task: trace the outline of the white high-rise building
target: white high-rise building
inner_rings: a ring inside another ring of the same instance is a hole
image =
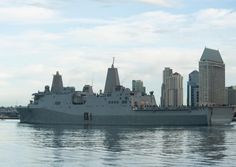
[[[172,69],[168,68],[165,68],[164,72],[163,70],[163,81],[162,88],[161,105],[163,107],[175,107],[182,106],[183,104],[183,77],[178,73],[172,73]]]
[[[167,102],[166,102],[168,98],[168,95],[166,89],[167,79],[173,74],[173,70],[171,68],[167,67],[166,67],[163,72],[163,81],[161,89],[161,96],[160,100],[162,108],[163,107],[168,107],[166,106]]]
[[[178,73],[174,73],[172,76],[167,79],[167,88],[168,98],[167,103],[166,105],[170,107],[178,107],[183,105],[183,77]]]
[[[202,105],[217,105],[215,104],[221,105],[225,103],[225,65],[223,61],[219,51],[207,48],[205,48],[199,63],[199,104]]]

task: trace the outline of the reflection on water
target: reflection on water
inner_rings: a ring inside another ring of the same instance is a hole
[[[53,126],[49,125],[34,125],[20,124],[16,122],[0,122],[3,128],[8,130],[4,132],[0,131],[0,135],[5,135],[12,132],[12,139],[4,144],[0,139],[0,155],[3,149],[10,149],[10,151],[6,151],[8,155],[16,156],[15,162],[8,163],[11,157],[5,156],[4,159],[0,156],[0,166],[53,166],[57,167],[64,166],[234,166],[236,161],[235,156],[236,142],[236,132],[234,126],[216,127],[121,127],[113,126],[103,127],[63,126],[57,125]],[[6,145],[8,142],[8,148]]]
[[[167,130],[163,132],[162,139],[163,140],[162,147],[162,152],[163,154],[172,155],[172,154],[181,155],[183,152],[183,142],[184,136],[180,130],[179,129],[176,129],[172,130]]]
[[[225,134],[223,130],[219,129],[212,127],[214,128],[207,128],[203,131],[200,132],[199,139],[191,151],[194,153],[198,153],[199,154],[203,157],[205,157],[204,162],[209,165],[213,165],[219,161],[220,161],[226,156],[224,153],[225,149],[226,151],[225,142]]]

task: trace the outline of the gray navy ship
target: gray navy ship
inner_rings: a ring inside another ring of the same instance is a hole
[[[153,92],[146,94],[131,91],[130,89],[120,85],[119,77],[117,68],[114,67],[114,61],[110,69],[108,68],[104,92],[94,93],[92,86],[88,85],[84,86],[82,91],[76,91],[74,87],[64,87],[63,85],[62,76],[57,72],[53,77],[52,87],[46,86],[43,92],[34,93],[33,96],[34,97],[26,107],[21,107],[17,108],[20,115],[20,123],[45,124],[67,124],[90,125],[106,125],[155,126],[203,126],[220,125],[229,124],[232,120],[234,107],[216,106],[209,106],[194,108],[189,108],[185,107],[179,108],[161,108],[157,106]]]

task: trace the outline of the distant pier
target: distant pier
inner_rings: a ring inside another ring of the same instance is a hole
[[[15,107],[0,107],[0,118],[1,120],[6,119],[19,119],[19,114],[16,109]]]

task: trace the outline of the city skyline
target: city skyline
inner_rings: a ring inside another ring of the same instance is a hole
[[[112,57],[116,57],[115,66],[119,71],[121,85],[131,88],[132,80],[142,80],[148,92],[153,90],[158,104],[161,94],[162,70],[166,67],[171,67],[183,75],[184,81],[184,104],[186,104],[186,94],[188,75],[192,70],[197,70],[199,61],[205,46],[214,49],[219,49],[226,66],[226,86],[236,85],[236,59],[235,55],[236,31],[236,14],[235,10],[236,2],[232,0],[221,1],[215,0],[198,1],[170,0],[91,0],[85,1],[81,0],[68,2],[51,0],[27,0],[23,2],[18,0],[3,0],[0,4],[0,56],[1,60],[0,65],[0,106],[21,105],[26,105],[31,98],[31,94],[39,90],[43,90],[45,85],[50,85],[54,72],[59,71],[62,75],[65,86],[75,86],[77,90],[81,90],[86,83],[94,86],[94,93],[104,89],[107,68],[111,66]]]

